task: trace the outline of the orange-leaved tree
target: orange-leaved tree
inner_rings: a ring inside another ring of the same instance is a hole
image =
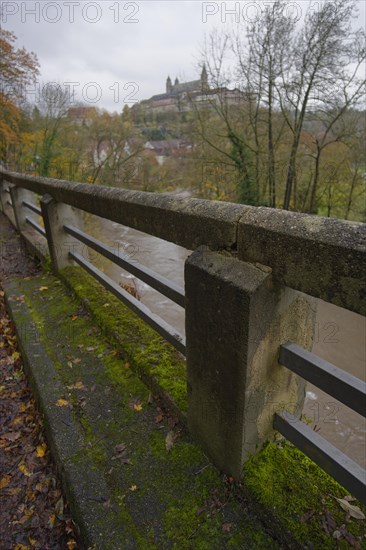
[[[32,52],[28,52],[23,48],[16,48],[15,44],[16,40],[16,36],[13,32],[0,28],[0,161],[6,162],[9,149],[9,147],[18,141],[18,124],[21,116],[20,105],[25,97],[27,85],[34,83],[39,72],[39,64],[36,55]]]

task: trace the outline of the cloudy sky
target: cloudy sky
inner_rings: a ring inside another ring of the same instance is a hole
[[[40,83],[45,81],[58,82],[75,92],[75,99],[111,110],[121,111],[123,106],[165,91],[165,81],[168,74],[173,78],[190,80],[198,78],[199,51],[205,35],[211,28],[234,24],[237,18],[241,22],[250,21],[256,11],[263,9],[268,2],[264,0],[247,0],[240,2],[209,2],[177,0],[113,1],[106,0],[92,1],[6,1],[1,2],[1,26],[14,32],[18,38],[17,44],[37,54],[41,67]],[[314,10],[320,2],[315,0],[288,0],[288,9],[300,19],[311,1]],[[366,1],[359,0],[359,19],[354,25],[365,26]],[[34,92],[29,88],[28,95],[31,100]]]

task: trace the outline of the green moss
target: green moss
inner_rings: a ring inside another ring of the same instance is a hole
[[[170,345],[97,282],[80,268],[72,267],[63,270],[62,274],[65,280],[71,287],[79,298],[84,301],[98,324],[106,335],[114,340],[116,344],[121,347],[131,366],[145,382],[149,385],[153,392],[160,394],[166,401],[168,406],[172,406],[176,411],[185,413],[187,409],[186,376],[186,368],[184,358]]]
[[[347,522],[347,530],[362,540],[365,536],[365,522],[357,520],[346,521],[346,515],[334,497],[341,498],[348,494],[346,490],[295,447],[288,442],[284,441],[280,443],[268,443],[261,452],[251,458],[244,466],[243,477],[247,493],[273,528],[286,538],[286,533],[291,533],[290,538],[295,540],[301,546],[308,544],[315,548],[334,548],[335,543],[326,532],[322,524],[327,513],[331,514],[338,528]],[[343,539],[338,542],[338,548],[349,548],[348,543]],[[310,512],[314,512],[312,516],[307,518]],[[362,547],[366,547],[365,541]]]

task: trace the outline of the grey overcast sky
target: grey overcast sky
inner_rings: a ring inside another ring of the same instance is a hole
[[[205,35],[211,28],[235,24],[235,20],[250,21],[256,11],[263,9],[271,0],[254,0],[218,2],[214,1],[157,0],[115,1],[104,0],[94,1],[9,1],[1,0],[1,26],[14,32],[18,38],[17,44],[37,54],[41,68],[40,82],[57,82],[74,90],[75,100],[114,111],[121,111],[125,103],[129,104],[165,91],[165,81],[168,74],[174,79],[190,80],[198,78],[199,51]],[[299,20],[309,6],[316,10],[320,0],[288,0],[287,7]],[[359,18],[354,23],[355,27],[365,27],[366,11],[366,0],[359,0]],[[34,98],[33,89],[27,89],[28,99]]]

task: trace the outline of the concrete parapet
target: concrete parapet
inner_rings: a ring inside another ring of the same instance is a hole
[[[254,207],[222,202],[190,198],[182,198],[167,194],[161,194],[119,189],[103,186],[37,177],[26,176],[7,172],[7,178],[13,183],[41,194],[50,194],[55,200],[78,208],[95,215],[106,217],[115,222],[120,223],[174,243],[192,250],[201,245],[207,245],[214,249],[230,248],[236,246],[237,233],[237,225],[241,216]]]
[[[300,416],[305,394],[305,384],[301,379],[278,364],[279,344],[291,339],[306,348],[311,349],[315,312],[314,300],[287,288],[275,286],[270,269],[245,263],[202,247],[188,258],[185,269],[186,289],[187,376],[188,394],[188,425],[191,432],[219,468],[235,477],[239,477],[243,464],[273,433],[272,423],[274,411],[285,410]]]
[[[366,287],[364,275],[366,271],[366,224],[312,216],[304,214],[259,207],[253,211],[249,211],[240,219],[238,231],[238,251],[239,259],[250,262],[258,262],[272,267],[274,277],[280,283],[364,315],[366,314]]]

